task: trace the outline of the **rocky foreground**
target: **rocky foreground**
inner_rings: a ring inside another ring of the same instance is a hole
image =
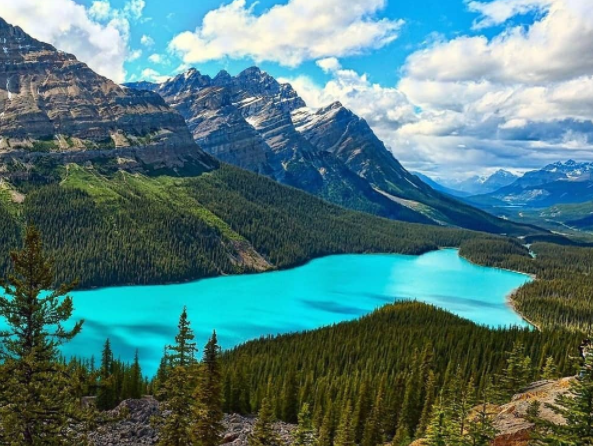
[[[123,402],[115,409],[108,414],[110,417],[118,420],[101,426],[91,433],[89,439],[91,444],[97,446],[132,446],[155,445],[158,440],[158,432],[151,426],[151,417],[160,414],[159,403],[153,397],[147,397],[139,400],[127,400]],[[224,421],[225,429],[223,445],[228,446],[246,446],[248,442],[248,436],[252,431],[255,419],[241,416],[236,414],[225,415]],[[292,437],[291,433],[296,426],[278,421],[274,427],[286,445],[292,443]]]
[[[528,446],[531,432],[534,426],[527,418],[527,411],[530,404],[535,400],[540,401],[541,405],[540,417],[555,423],[563,423],[563,418],[546,407],[546,403],[554,403],[556,397],[567,392],[570,382],[574,378],[565,378],[555,381],[543,381],[535,382],[513,397],[509,403],[501,406],[493,406],[492,411],[494,415],[494,425],[499,432],[492,446]],[[411,446],[423,446],[423,440],[414,442]]]
[[[564,378],[556,381],[541,381],[532,384],[521,393],[514,396],[508,404],[492,408],[495,418],[495,426],[499,433],[492,446],[528,446],[530,433],[533,427],[526,415],[529,404],[538,399],[542,404],[540,417],[560,424],[563,419],[546,407],[546,403],[553,403],[557,396],[567,392],[571,378]],[[130,446],[155,445],[158,440],[158,433],[152,426],[150,421],[153,416],[160,414],[159,404],[153,397],[147,397],[140,400],[126,400],[108,414],[111,417],[118,420],[101,426],[90,435],[90,443],[96,446]],[[247,446],[249,437],[256,419],[235,414],[225,416],[224,422],[225,428],[223,446]],[[274,427],[286,445],[292,444],[292,433],[296,426],[278,421]],[[412,446],[422,446],[423,441],[416,441]]]

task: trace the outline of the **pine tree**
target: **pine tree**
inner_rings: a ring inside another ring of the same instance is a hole
[[[469,413],[476,403],[474,383],[471,379],[467,385],[464,385],[463,375],[459,367],[451,387],[452,391],[448,405],[448,410],[452,428],[450,442],[453,445],[462,445],[466,434]]]
[[[427,446],[450,446],[449,440],[451,435],[452,426],[447,411],[440,400],[434,407],[433,410],[432,418],[427,428],[427,435],[424,444]]]
[[[3,424],[0,433],[0,443],[26,445],[51,444],[71,444],[67,434],[69,417],[77,417],[78,407],[76,373],[69,374],[66,366],[58,361],[58,347],[71,340],[81,331],[83,321],[76,322],[70,330],[65,327],[73,312],[73,301],[67,294],[76,286],[75,282],[54,287],[53,263],[44,255],[40,232],[35,227],[27,226],[22,250],[11,253],[13,272],[0,282],[5,294],[0,297],[0,316],[4,318],[7,328],[0,332],[2,343],[0,350],[0,416]]]
[[[332,410],[331,406],[327,408],[320,427],[318,431],[318,446],[333,446],[333,429],[334,423]]]
[[[369,384],[366,378],[362,382],[358,391],[358,399],[356,405],[354,419],[355,417],[355,430],[357,442],[361,442],[363,437],[366,423],[372,409],[373,402]]]
[[[293,446],[317,446],[317,437],[312,425],[312,419],[309,404],[305,403],[301,409],[298,416],[298,426],[294,434]]]
[[[542,379],[547,380],[553,380],[558,378],[557,370],[555,362],[553,357],[549,355],[546,359],[546,360],[542,373]]]
[[[379,388],[370,414],[365,425],[362,439],[361,446],[376,446],[383,443],[383,433],[384,408],[383,393],[383,383]]]
[[[528,384],[532,373],[530,357],[525,355],[525,348],[523,344],[519,342],[515,342],[511,351],[507,353],[507,365],[503,373],[499,378],[499,386],[498,384],[499,393],[498,398],[499,402],[505,402],[514,394],[527,384]]]
[[[175,338],[175,344],[167,349],[172,353],[168,353],[170,368],[167,379],[161,386],[159,396],[163,401],[163,409],[170,413],[167,417],[158,421],[160,428],[159,446],[193,446],[192,434],[195,399],[193,397],[193,392],[197,383],[194,372],[196,348],[193,342],[194,334],[190,326],[185,306],[178,324],[179,331]]]
[[[196,363],[196,343],[192,342],[195,337],[188,318],[186,306],[184,307],[179,320],[178,327],[178,333],[175,338],[175,344],[168,347],[168,359],[172,367],[176,367],[178,366],[185,367]]]
[[[425,436],[428,426],[431,420],[431,417],[435,396],[436,379],[433,371],[431,370],[428,375],[426,386],[425,399],[421,416],[416,432],[416,438],[421,438]]]
[[[549,406],[554,412],[565,419],[566,424],[557,424],[541,419],[536,420],[536,430],[532,436],[534,445],[593,446],[593,357],[588,356],[578,377],[571,381],[568,394],[558,396],[554,404]]]
[[[221,442],[224,429],[222,422],[223,418],[222,403],[222,378],[219,360],[220,350],[215,331],[205,347],[202,364],[199,384],[196,388],[194,396],[195,405],[193,410],[195,422],[193,429],[195,441],[201,446],[218,446]]]
[[[283,386],[281,398],[282,409],[281,411],[282,419],[290,423],[294,423],[297,422],[298,414],[298,387],[295,373],[292,372],[287,375]]]
[[[355,435],[351,404],[348,400],[340,418],[340,422],[337,429],[334,442],[334,446],[353,446],[355,443]]]
[[[168,377],[168,373],[170,368],[170,363],[167,352],[167,347],[165,346],[163,350],[163,354],[160,361],[159,366],[157,370],[156,376],[152,383],[152,392],[158,399],[162,392],[161,390]]]
[[[537,446],[538,439],[541,439],[542,433],[541,425],[539,421],[541,413],[541,402],[535,398],[529,405],[526,412],[526,419],[534,424],[530,437],[529,446]]]
[[[101,364],[99,372],[99,379],[96,403],[97,409],[104,411],[113,409],[116,404],[116,399],[114,389],[114,385],[112,377],[113,371],[113,355],[109,339],[107,339],[104,345],[101,357]]]
[[[488,402],[483,400],[469,421],[467,435],[465,436],[463,444],[470,446],[487,446],[491,445],[496,436],[497,432],[493,424],[492,415],[488,410]]]
[[[142,397],[144,382],[142,375],[141,367],[139,361],[139,355],[138,350],[136,350],[134,360],[129,372],[130,378],[130,397],[134,399],[138,399]]]
[[[249,446],[283,446],[283,443],[278,435],[273,428],[273,413],[272,408],[267,398],[263,400],[261,409],[258,413],[258,418],[255,424],[252,432],[248,439]]]
[[[192,437],[193,404],[194,400],[188,384],[192,379],[187,367],[177,366],[171,370],[169,377],[162,389],[166,396],[162,405],[163,410],[170,413],[159,423],[160,430],[158,446],[193,446],[194,444]]]

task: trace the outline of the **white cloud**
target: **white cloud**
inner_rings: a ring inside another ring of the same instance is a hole
[[[107,1],[95,1],[89,9],[70,0],[2,0],[1,15],[9,23],[20,26],[28,33],[39,40],[53,44],[59,49],[74,54],[80,60],[88,64],[93,70],[118,82],[123,82],[125,77],[124,62],[131,55],[128,47],[129,35],[129,24],[127,16],[123,12],[113,9]],[[137,12],[137,8],[132,9]]]
[[[145,6],[145,0],[130,0],[130,2],[125,5],[124,9],[124,13],[132,18],[137,20],[142,17],[143,10]]]
[[[538,12],[534,23],[526,27],[510,27],[490,39],[484,36],[461,36],[449,41],[439,41],[411,55],[406,62],[398,88],[419,110],[416,121],[403,125],[391,134],[389,142],[395,153],[406,159],[406,146],[415,151],[416,168],[441,165],[445,171],[474,166],[489,167],[535,167],[550,161],[569,158],[593,159],[593,58],[584,56],[593,53],[593,11],[590,0],[495,0],[488,2],[469,2],[469,8],[480,14],[475,27],[503,24],[514,16],[531,11]]]
[[[148,57],[148,59],[149,61],[155,64],[161,64],[165,62],[165,58],[163,55],[156,53],[153,54]]]
[[[159,72],[151,68],[145,68],[141,73],[141,79],[144,80],[159,83],[165,82],[170,76],[163,75]]]
[[[99,20],[106,20],[110,16],[111,8],[110,4],[108,0],[101,0],[99,1],[94,1],[89,9],[89,13],[92,18]]]
[[[249,57],[257,61],[274,61],[287,66],[296,66],[306,60],[357,54],[367,50],[379,48],[393,41],[403,24],[402,20],[392,20],[376,17],[386,4],[386,0],[349,0],[347,7],[342,0],[313,1],[309,0],[289,0],[284,4],[277,4],[259,15],[255,13],[252,6],[247,6],[246,0],[235,0],[207,13],[202,22],[194,32],[186,31],[176,36],[170,43],[170,49],[180,55],[185,63],[196,63],[228,57],[235,58]]]
[[[334,57],[330,57],[328,58],[321,59],[317,61],[316,60],[316,64],[326,73],[339,70],[341,67],[341,65],[338,59]]]
[[[490,2],[474,1],[468,2],[468,10],[482,14],[480,18],[474,22],[474,28],[478,29],[501,24],[505,22],[514,16],[526,14],[533,11],[544,12],[552,4],[554,0],[499,0]]]
[[[143,52],[142,51],[141,49],[134,49],[136,50],[131,50],[128,54],[126,61],[131,62],[137,60],[141,57]]]
[[[420,79],[433,79],[447,81],[487,80],[496,82],[537,84],[543,82],[559,81],[593,73],[593,57],[585,57],[593,53],[593,8],[590,0],[535,0],[530,3],[538,3],[547,12],[527,29],[521,26],[511,27],[490,40],[483,36],[471,37],[463,36],[449,41],[439,42],[428,48],[414,54],[407,60],[406,71],[410,76]],[[496,0],[482,5],[482,11],[487,7],[494,9],[499,5],[526,3],[522,1]],[[507,14],[502,14],[496,21],[506,18]],[[494,20],[488,14],[483,20]]]
[[[151,36],[146,35],[143,35],[140,40],[141,44],[147,47],[152,47],[155,43]]]

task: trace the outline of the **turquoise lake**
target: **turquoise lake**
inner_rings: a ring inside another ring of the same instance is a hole
[[[76,319],[86,319],[82,333],[64,349],[64,354],[98,358],[105,339],[110,338],[115,355],[130,361],[138,347],[144,374],[152,375],[158,365],[164,346],[173,342],[181,309],[185,304],[200,347],[204,345],[212,330],[216,329],[222,348],[228,348],[259,336],[311,329],[342,321],[354,319],[395,300],[414,299],[436,305],[477,323],[493,326],[526,325],[505,302],[507,294],[532,279],[523,274],[477,266],[459,257],[457,249],[445,249],[418,256],[390,255],[338,255],[316,259],[303,266],[288,270],[261,274],[220,277],[188,283],[157,286],[138,286],[107,288],[73,293]]]

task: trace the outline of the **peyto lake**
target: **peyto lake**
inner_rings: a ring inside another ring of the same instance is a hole
[[[528,276],[508,271],[477,266],[459,257],[457,249],[445,249],[418,256],[392,255],[338,255],[316,259],[303,266],[288,270],[261,274],[220,277],[181,284],[106,288],[73,293],[76,318],[86,320],[81,334],[64,349],[64,353],[98,358],[105,339],[110,338],[116,356],[129,361],[138,347],[144,373],[152,374],[158,365],[164,345],[171,343],[176,333],[178,318],[183,306],[187,306],[190,319],[197,336],[198,344],[201,348],[214,328],[224,349],[263,335],[300,331],[356,318],[395,300],[414,299],[436,305],[475,322],[492,326],[526,324],[506,303],[506,296],[521,285],[531,280]]]

